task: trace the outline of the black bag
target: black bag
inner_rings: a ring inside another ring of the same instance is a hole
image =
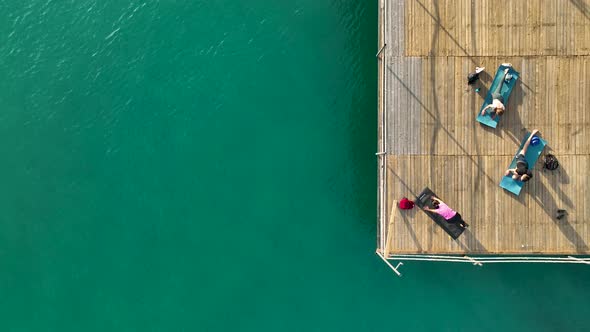
[[[470,85],[475,83],[479,78],[479,73],[471,73],[467,76],[468,84]]]
[[[552,154],[547,154],[546,156],[545,154],[544,168],[548,169],[549,170],[555,170],[559,167],[559,163],[556,157]]]

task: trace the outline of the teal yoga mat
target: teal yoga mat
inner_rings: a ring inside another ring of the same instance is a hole
[[[492,93],[500,83],[503,75],[504,68],[509,68],[509,74],[513,75],[509,81],[504,83],[500,92],[504,99],[504,104],[507,105],[510,94],[513,89],[520,74],[513,68],[500,65],[497,71],[491,86],[486,97],[482,106],[478,111],[476,120],[481,123],[492,128],[496,128],[498,123],[500,119],[500,116],[496,116],[493,120],[491,116],[487,111],[482,117],[481,113],[482,109],[493,102]]]
[[[533,170],[534,166],[547,143],[545,140],[539,137],[540,141],[538,145],[530,145],[525,156],[525,158],[529,165],[529,169]],[[500,182],[500,186],[506,190],[518,196],[521,190],[524,183],[520,181],[513,180],[511,176],[504,176]],[[531,133],[527,132],[518,149],[511,163],[508,168],[516,168],[516,157],[524,145],[530,134]]]

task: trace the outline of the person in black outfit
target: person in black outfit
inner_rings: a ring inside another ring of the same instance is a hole
[[[540,131],[535,128],[525,143],[523,147],[516,157],[517,161],[516,164],[516,168],[508,169],[505,173],[506,177],[512,175],[512,178],[517,181],[528,182],[532,177],[532,173],[529,167],[528,163],[525,158],[526,152],[530,145],[532,138]]]

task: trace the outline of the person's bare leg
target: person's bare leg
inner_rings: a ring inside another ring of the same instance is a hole
[[[506,68],[504,71],[502,78],[500,81],[500,82],[492,94],[492,98],[499,99],[499,98],[501,95],[501,91],[505,81],[506,77],[507,73],[508,75],[509,68]],[[504,102],[503,100],[502,102]]]
[[[540,130],[537,129],[533,130],[520,152],[520,154],[526,155],[526,152],[529,146],[532,139],[539,131]]]

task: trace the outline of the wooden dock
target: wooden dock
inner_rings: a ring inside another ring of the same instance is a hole
[[[380,45],[386,45],[379,55],[379,177],[379,218],[378,251],[386,256],[393,254],[516,254],[577,255],[590,254],[590,0],[381,0],[379,18]],[[500,189],[499,184],[525,133],[537,127],[548,144],[545,151],[556,155],[561,165],[557,171],[542,170],[542,156],[534,167],[534,178],[525,184],[519,197]],[[400,211],[393,202],[405,196],[412,199],[427,186],[462,215],[470,226],[459,239],[453,240],[419,209]],[[496,130],[482,126],[475,120],[499,64],[510,62],[522,74],[510,97],[506,112]],[[466,77],[476,66],[486,66],[480,82],[473,87],[467,85]],[[568,216],[560,220],[554,217],[558,208],[568,210]]]

